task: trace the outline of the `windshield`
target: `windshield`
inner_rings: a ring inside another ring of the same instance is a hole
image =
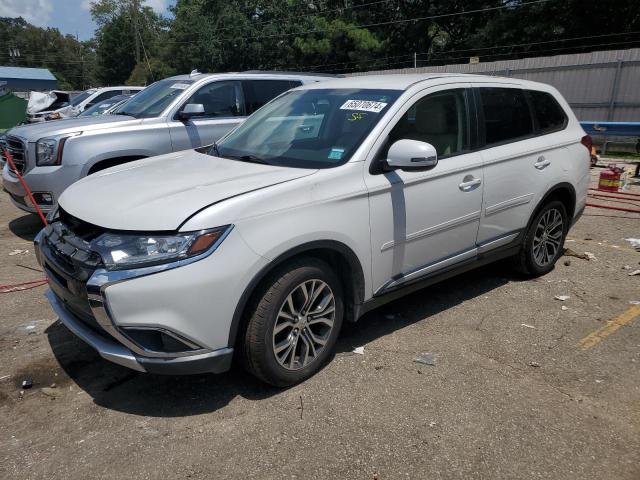
[[[262,107],[212,149],[211,153],[224,158],[304,168],[331,168],[346,162],[396,99],[402,92],[393,90],[357,89],[313,89],[289,92]]]
[[[72,99],[70,103],[71,106],[75,107],[87,98],[93,93],[95,92],[91,91],[86,91],[79,94]]]
[[[132,116],[136,118],[149,118],[156,117],[178,96],[193,83],[193,80],[184,80],[166,79],[154,83],[137,94],[122,107],[118,112],[119,114]]]

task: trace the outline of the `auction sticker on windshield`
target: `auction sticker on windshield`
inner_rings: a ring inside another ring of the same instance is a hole
[[[170,88],[175,89],[183,90],[189,87],[190,86],[189,84],[181,83],[175,83],[170,86]]]
[[[369,112],[378,113],[384,109],[388,104],[383,102],[379,102],[366,100],[347,100],[339,109],[346,110],[350,110],[365,111]]]

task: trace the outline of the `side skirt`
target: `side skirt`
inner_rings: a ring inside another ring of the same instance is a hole
[[[366,313],[385,304],[439,282],[477,268],[518,254],[520,249],[523,236],[521,232],[515,240],[504,246],[494,249],[485,253],[481,253],[475,258],[463,261],[452,266],[417,279],[397,287],[388,289],[379,293],[369,300],[356,307],[356,319],[362,316]]]

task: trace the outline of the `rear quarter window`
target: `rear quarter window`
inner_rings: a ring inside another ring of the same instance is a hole
[[[546,92],[536,91],[528,91],[533,107],[539,134],[545,134],[564,129],[568,122],[567,116],[563,109],[552,95]]]
[[[532,118],[528,103],[523,90],[512,88],[479,88],[480,106],[483,116],[483,122],[485,137],[485,144],[490,145],[504,143],[533,135],[534,130]]]

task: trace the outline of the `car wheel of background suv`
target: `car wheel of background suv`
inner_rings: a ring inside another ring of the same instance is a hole
[[[553,269],[556,262],[563,252],[564,241],[569,228],[565,206],[561,201],[553,200],[545,205],[535,216],[526,233],[521,251],[515,258],[516,269],[520,272],[532,276],[538,276],[546,274]]]
[[[323,366],[332,354],[343,320],[343,291],[341,282],[326,263],[314,258],[302,258],[277,270],[267,278],[262,289],[254,301],[242,345],[244,363],[248,371],[267,383],[282,387],[296,384],[311,376]]]

